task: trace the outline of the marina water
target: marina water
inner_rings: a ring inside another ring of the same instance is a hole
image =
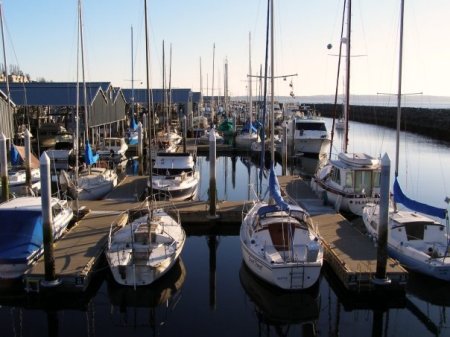
[[[405,296],[387,298],[355,295],[344,291],[332,273],[326,267],[317,287],[308,292],[285,293],[261,283],[243,266],[239,238],[239,225],[223,227],[213,226],[201,229],[193,226],[186,228],[188,236],[180,261],[170,273],[153,286],[144,288],[120,287],[115,284],[106,266],[97,272],[92,289],[85,295],[50,296],[37,298],[8,290],[0,292],[0,308],[1,336],[190,336],[450,336],[450,284],[410,273]],[[410,134],[401,134],[399,181],[408,196],[439,207],[446,207],[444,200],[450,190],[449,184],[450,150],[448,145]],[[245,156],[233,157],[219,157],[217,161],[217,174],[218,200],[249,200],[259,193],[265,194],[266,182],[258,187],[259,161]],[[376,155],[389,153],[393,176],[395,145],[395,130],[356,123],[350,123],[349,152],[364,152]],[[299,157],[289,165],[288,173],[309,177],[321,162],[317,159]],[[198,199],[207,200],[208,195],[209,169],[208,157],[199,156],[196,163],[202,175]],[[338,151],[341,134],[335,134],[337,141],[335,147]],[[281,164],[276,165],[276,173],[281,175]],[[327,120],[329,130],[332,121]]]

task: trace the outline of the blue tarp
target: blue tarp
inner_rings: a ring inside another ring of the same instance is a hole
[[[138,125],[134,116],[132,116],[131,119],[130,129],[134,131],[135,130],[137,129]]]
[[[11,143],[10,151],[11,165],[15,166],[21,164],[21,159],[19,153],[16,148],[14,144]]]
[[[89,141],[86,141],[85,152],[85,161],[86,165],[90,165],[94,164],[98,161],[99,157],[99,155],[98,154],[94,155],[92,151],[92,149],[89,143]]]
[[[261,127],[261,123],[257,121],[256,121],[252,123],[251,127],[252,133],[257,133],[259,127]],[[250,124],[251,123],[247,122],[246,123],[242,129],[241,132],[244,133],[249,133],[250,131]]]
[[[402,204],[406,207],[414,211],[441,218],[445,220],[447,213],[446,209],[439,208],[419,202],[411,199],[406,196],[403,192],[398,182],[397,178],[395,178],[393,189],[394,193],[394,202]]]
[[[19,210],[0,210],[0,262],[5,263],[26,263],[28,257],[40,249],[43,243],[42,218],[42,214],[40,210],[29,211]]]

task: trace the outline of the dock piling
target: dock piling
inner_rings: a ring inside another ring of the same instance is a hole
[[[141,175],[143,174],[143,129],[142,124],[140,121],[138,124],[138,157],[139,163],[138,174]]]
[[[31,191],[32,187],[31,174],[31,134],[27,128],[25,131],[25,160],[26,180],[26,184],[27,188]]]
[[[386,271],[387,257],[388,259],[387,252],[388,224],[389,208],[389,196],[390,174],[390,159],[386,152],[381,161],[381,174],[380,197],[380,201],[379,205],[380,209],[380,215],[378,231],[378,238],[377,261],[376,273],[373,282],[378,285],[382,285],[390,283],[390,281],[387,277]]]
[[[216,142],[215,129],[213,126],[210,131],[209,140],[209,148],[210,170],[209,198],[210,203],[209,214],[209,218],[217,218],[216,209]]]
[[[1,132],[0,139],[0,165],[1,171],[2,193],[2,202],[8,201],[9,199],[9,186],[8,175],[7,158],[7,154],[6,139],[5,135]]]
[[[48,287],[52,287],[60,284],[60,281],[56,278],[54,252],[53,229],[53,219],[51,209],[51,190],[50,167],[50,159],[45,151],[40,158],[41,184],[42,215],[43,221],[43,229],[44,252],[45,274],[45,278],[41,285]]]

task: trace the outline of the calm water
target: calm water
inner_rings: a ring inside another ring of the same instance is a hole
[[[366,296],[352,296],[342,291],[334,277],[325,268],[317,288],[305,293],[287,293],[278,291],[261,283],[243,267],[237,226],[230,229],[214,228],[210,233],[194,234],[193,228],[187,228],[188,238],[179,264],[163,279],[152,287],[139,288],[135,291],[115,285],[106,267],[98,272],[95,286],[88,295],[59,298],[37,299],[2,291],[0,303],[1,336],[241,336],[450,336],[450,284],[411,274],[405,298],[372,299]],[[406,194],[444,208],[443,198],[450,193],[447,173],[450,166],[450,151],[448,147],[417,136],[405,135],[402,147],[400,178]],[[217,163],[218,199],[243,200],[259,189],[248,187],[257,183],[258,169],[249,159],[220,157]],[[350,151],[362,151],[375,154],[387,152],[394,161],[394,131],[352,122],[350,138]],[[202,173],[200,199],[206,199],[209,179],[209,160],[200,156],[197,163]],[[301,158],[289,172],[311,174],[318,162],[309,158]],[[281,165],[276,165],[277,173],[281,173]]]

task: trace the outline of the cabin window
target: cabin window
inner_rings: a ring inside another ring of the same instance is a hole
[[[349,188],[353,187],[353,176],[352,172],[346,172],[345,177],[345,186],[343,187]]]
[[[415,223],[406,224],[405,227],[406,234],[408,240],[423,240],[424,238],[424,232],[426,224],[424,223],[419,223],[415,222]]]
[[[380,187],[381,176],[381,172],[377,171],[376,170],[373,174],[373,187],[376,188]]]
[[[330,176],[331,176],[332,181],[337,182],[335,183],[340,184],[340,170],[336,168],[333,167],[331,170]]]
[[[371,194],[372,186],[372,176],[371,171],[356,171],[355,174],[355,192],[369,194]]]

